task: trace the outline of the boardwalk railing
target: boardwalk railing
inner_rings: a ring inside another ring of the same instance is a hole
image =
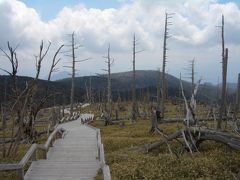
[[[44,157],[46,160],[47,154],[47,152],[50,146],[52,146],[53,143],[56,138],[60,136],[57,135],[63,135],[64,133],[64,129],[56,127],[54,131],[51,133],[46,142],[44,145],[33,144],[24,156],[19,163],[12,164],[8,164],[6,163],[0,164],[0,171],[4,171],[13,170],[18,171],[18,180],[24,180],[24,168],[30,159],[33,161],[36,161],[37,159],[37,150],[39,149],[44,151]]]
[[[111,180],[110,170],[108,165],[106,165],[105,161],[105,157],[103,145],[101,142],[101,138],[100,129],[95,130],[97,131],[97,140],[98,144],[97,142],[98,150],[98,156],[100,161],[101,167],[103,172],[104,180]]]
[[[104,148],[102,143],[101,142],[101,136],[100,129],[94,127],[88,124],[90,122],[94,119],[92,117],[91,121],[89,118],[89,121],[84,121],[86,122],[85,125],[95,130],[96,132],[97,144],[98,152],[98,156],[100,163],[103,174],[104,180],[111,180],[110,170],[108,165],[106,165],[105,159]]]

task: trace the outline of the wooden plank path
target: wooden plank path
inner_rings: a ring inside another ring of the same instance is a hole
[[[53,147],[50,148],[47,154],[47,159],[43,160],[33,161],[24,178],[26,180],[88,180],[92,179],[96,176],[98,171],[102,167],[98,158],[97,131],[87,126],[81,124],[81,119],[89,118],[90,114],[85,114],[76,120],[58,125],[66,130],[66,134],[63,139],[59,139],[54,142]]]

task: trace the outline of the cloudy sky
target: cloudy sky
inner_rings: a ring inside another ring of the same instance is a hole
[[[217,26],[221,25],[221,15],[224,14],[225,18],[225,35],[226,45],[229,49],[229,59],[228,82],[236,82],[237,76],[240,66],[240,1],[214,0],[104,0],[24,0],[20,1],[16,0],[0,0],[0,47],[6,49],[7,40],[14,46],[20,45],[17,50],[19,62],[19,75],[34,76],[35,70],[35,60],[34,56],[38,54],[40,43],[43,39],[47,47],[48,40],[52,42],[50,51],[43,63],[43,67],[41,73],[41,78],[46,78],[54,51],[62,44],[68,45],[70,41],[69,33],[76,32],[76,42],[84,46],[76,52],[78,59],[92,58],[90,60],[78,65],[78,75],[93,75],[96,73],[101,73],[105,66],[103,56],[106,55],[108,43],[111,43],[111,56],[116,60],[112,68],[112,72],[131,71],[131,66],[132,36],[135,33],[139,42],[137,49],[145,51],[137,55],[137,69],[154,70],[162,66],[162,53],[164,21],[165,12],[175,13],[171,21],[173,24],[170,28],[171,37],[168,41],[169,52],[168,57],[167,72],[178,77],[180,73],[187,76],[185,68],[189,66],[189,61],[195,58],[198,78],[202,78],[205,81],[216,83],[221,76],[221,31]],[[70,60],[68,57],[61,54],[62,60],[59,65],[60,71],[69,71],[64,67]],[[7,60],[1,55],[0,67],[6,69],[10,68]],[[67,45],[63,51],[68,51],[69,47]]]

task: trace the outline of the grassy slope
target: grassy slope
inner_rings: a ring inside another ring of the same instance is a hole
[[[146,120],[140,120],[135,124],[129,124],[127,123],[125,128],[121,128],[117,125],[103,126],[102,122],[95,121],[92,125],[101,129],[102,141],[104,145],[106,161],[110,167],[112,179],[114,180],[121,179],[125,180],[130,179],[144,179],[148,180],[153,179],[228,179],[234,179],[231,172],[238,172],[240,169],[240,156],[239,152],[234,151],[225,146],[224,145],[212,142],[204,142],[199,149],[201,153],[195,153],[192,155],[186,152],[179,158],[170,155],[166,146],[160,148],[158,152],[156,152],[145,154],[138,151],[134,147],[140,146],[144,144],[156,141],[161,138],[157,135],[151,135],[148,133],[150,126],[150,122]],[[177,124],[164,124],[159,126],[164,130],[165,133],[169,134],[178,129]],[[173,141],[171,144],[172,149],[177,150],[179,144]],[[95,179],[101,179],[100,175]]]

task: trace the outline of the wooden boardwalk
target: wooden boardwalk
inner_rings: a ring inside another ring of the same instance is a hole
[[[94,179],[97,173],[101,166],[98,157],[97,135],[97,131],[87,126],[81,124],[81,118],[84,119],[90,116],[86,114],[74,121],[69,122],[59,125],[61,127],[65,129],[66,131],[64,138],[56,140],[53,145],[49,150],[47,155],[47,159],[43,160],[33,161],[29,169],[25,175],[24,179],[27,180],[87,180]]]

